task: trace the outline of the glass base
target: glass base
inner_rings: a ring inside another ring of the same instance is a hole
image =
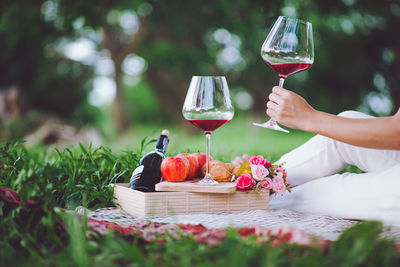
[[[215,185],[220,184],[217,181],[213,180],[211,176],[208,174],[206,174],[206,175],[203,179],[196,183],[196,184],[203,185]]]
[[[289,133],[289,131],[285,129],[280,127],[274,120],[270,120],[262,124],[258,123],[253,123],[253,125],[270,129],[287,133]]]

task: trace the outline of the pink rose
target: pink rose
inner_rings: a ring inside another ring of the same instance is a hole
[[[251,156],[249,160],[249,163],[252,165],[264,165],[264,157],[260,155],[256,156]]]
[[[271,166],[271,163],[266,159],[264,159],[264,164],[263,165],[267,168]]]
[[[265,178],[266,178],[269,173],[268,169],[266,168],[262,165],[250,165],[252,174],[254,180],[259,181]]]
[[[278,173],[282,173],[283,175],[287,175],[286,170],[284,168],[280,167],[278,168],[277,168],[276,172]]]
[[[284,180],[280,177],[274,177],[272,180],[272,188],[274,192],[279,193],[283,193],[286,189],[286,185],[285,187]]]
[[[237,189],[242,190],[244,190],[252,188],[254,186],[255,182],[249,173],[245,173],[241,175],[237,178],[236,185]]]
[[[272,179],[270,178],[265,178],[263,179],[257,183],[257,188],[260,188],[258,189],[262,191],[265,190],[271,190],[272,188]]]
[[[271,163],[266,159],[264,157],[260,155],[256,156],[251,156],[249,160],[249,163],[252,165],[262,165],[267,168],[271,166]]]

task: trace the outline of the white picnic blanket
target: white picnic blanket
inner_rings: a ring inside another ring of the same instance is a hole
[[[102,208],[88,214],[89,217],[97,220],[113,222],[122,226],[131,224],[135,221],[145,219],[156,222],[165,223],[196,224],[200,224],[208,228],[222,228],[233,227],[256,226],[261,226],[273,229],[280,228],[299,229],[311,234],[327,240],[336,240],[343,231],[358,222],[357,221],[328,216],[317,214],[306,214],[284,209],[267,211],[261,210],[255,210],[237,213],[189,214],[147,217],[143,218],[133,217],[122,210],[117,208]],[[400,243],[400,227],[387,227],[382,235],[393,238]]]

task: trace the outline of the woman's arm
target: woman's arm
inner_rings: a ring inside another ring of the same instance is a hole
[[[302,130],[326,136],[339,141],[358,146],[371,148],[400,150],[400,109],[392,116],[377,118],[355,119],[341,117],[316,110],[309,105],[302,97],[288,90],[278,87],[274,87],[269,97],[270,101],[267,104],[266,114],[280,123],[288,127]]]

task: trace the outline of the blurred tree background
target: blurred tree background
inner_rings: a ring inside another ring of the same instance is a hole
[[[278,83],[278,76],[260,58],[260,47],[277,17],[283,15],[304,19],[313,23],[315,60],[311,69],[288,78],[284,86],[302,95],[317,109],[333,113],[354,108],[375,115],[392,114],[400,105],[400,0],[381,0],[367,1],[348,0],[336,1],[296,0],[237,0],[170,1],[154,0],[85,0],[22,0],[18,1],[2,0],[0,7],[0,138],[20,139],[38,127],[45,119],[55,118],[78,128],[90,125],[102,129],[103,134],[120,133],[138,124],[182,123],[181,108],[192,75],[226,75],[238,116],[250,116],[256,114],[262,118],[265,113],[265,100],[271,88]]]

